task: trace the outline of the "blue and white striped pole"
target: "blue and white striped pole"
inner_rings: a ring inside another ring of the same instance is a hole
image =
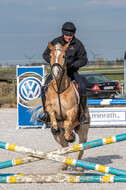
[[[126,99],[88,99],[87,101],[88,105],[126,105]]]

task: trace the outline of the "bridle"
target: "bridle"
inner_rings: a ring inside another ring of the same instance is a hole
[[[51,70],[52,70],[54,66],[58,66],[56,67],[60,68],[61,72],[64,72],[65,70],[59,63],[55,63],[51,66],[50,64]],[[57,50],[61,51],[65,51],[63,49],[59,48],[57,49],[50,50],[52,51],[50,52],[54,51],[58,51]],[[65,63],[66,61],[66,55],[65,57]]]
[[[60,95],[61,94],[66,90],[69,88],[70,84],[70,79],[68,79],[68,84],[66,88],[64,88],[61,92],[60,89],[61,83],[65,72],[66,68],[63,68],[59,63],[55,63],[51,66],[50,64],[51,70],[53,70],[53,67],[57,66],[60,70],[62,74],[61,77],[59,84],[59,86],[57,80],[54,81],[56,81],[57,89],[57,91],[55,88],[53,84],[52,82],[52,84],[53,88],[58,95],[59,104],[60,110],[61,121],[65,121],[64,120],[62,112],[61,104]],[[54,50],[50,50],[53,51],[60,50],[61,51],[65,51],[62,49],[52,49]],[[65,58],[65,64],[67,61],[66,56]]]
[[[57,89],[58,89],[57,91],[52,83],[52,85],[56,93],[60,94],[64,92],[69,86],[70,84],[70,79],[68,85],[65,89],[61,90],[63,91],[58,91],[60,90],[60,86],[63,78],[63,76],[65,72],[66,69],[67,71],[67,69],[62,67],[59,63],[54,63],[52,66],[50,65],[52,71],[54,67],[57,66],[61,72],[62,74],[61,79],[58,86],[57,80],[56,79]],[[50,51],[52,51],[61,50],[59,51],[63,51],[65,50],[58,48],[60,49],[54,49]],[[66,55],[65,57],[65,64],[67,62]]]

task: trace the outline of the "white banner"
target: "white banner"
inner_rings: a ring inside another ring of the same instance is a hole
[[[91,120],[91,126],[104,125],[118,125],[123,126],[121,125],[126,125],[126,107],[115,107],[111,108],[112,107],[108,108],[89,108]]]

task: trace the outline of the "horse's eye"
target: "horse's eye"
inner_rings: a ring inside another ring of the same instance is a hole
[[[63,55],[62,58],[65,58],[65,55]]]
[[[50,54],[49,58],[51,59],[52,57]]]

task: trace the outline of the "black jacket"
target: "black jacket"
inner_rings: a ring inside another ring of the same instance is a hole
[[[66,54],[67,62],[72,63],[72,68],[70,68],[70,72],[74,72],[78,70],[79,68],[84,66],[86,65],[88,61],[87,58],[87,54],[83,44],[78,39],[74,37],[73,37],[72,41],[71,41],[69,46],[66,52]],[[65,41],[63,36],[59,36],[61,37],[56,38],[50,42],[52,43],[50,44],[54,45],[59,42],[60,43],[61,43],[63,47],[67,42]],[[49,63],[50,61],[49,55],[50,53],[50,49],[47,47],[43,54],[43,57],[45,61]]]

